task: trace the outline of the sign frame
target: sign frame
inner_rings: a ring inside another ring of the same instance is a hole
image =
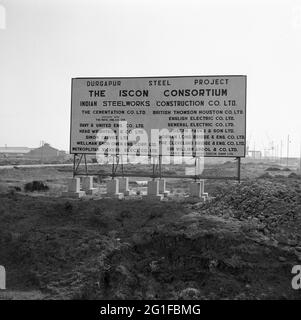
[[[95,155],[95,152],[73,152],[71,144],[72,140],[72,116],[73,94],[73,82],[78,79],[83,80],[95,80],[93,79],[102,80],[112,80],[133,79],[160,79],[183,78],[210,78],[225,77],[223,78],[232,77],[241,77],[245,78],[244,95],[244,108],[245,106],[244,113],[244,140],[243,138],[244,144],[243,155],[239,156],[235,155],[224,155],[220,156],[216,155],[203,155],[203,157],[208,158],[241,158],[246,156],[246,143],[247,121],[247,75],[190,75],[188,76],[142,76],[128,77],[130,76],[124,77],[75,77],[71,78],[71,93],[70,116],[70,130],[69,149],[69,153],[75,155],[81,154],[90,155]]]

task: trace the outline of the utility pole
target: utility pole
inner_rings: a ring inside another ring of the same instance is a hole
[[[289,154],[289,148],[290,138],[288,134],[287,141],[287,166],[288,168]]]
[[[273,140],[271,144],[272,155],[271,156],[273,162],[275,159],[275,153],[274,142]]]
[[[281,139],[280,150],[280,166],[282,162],[282,141]]]

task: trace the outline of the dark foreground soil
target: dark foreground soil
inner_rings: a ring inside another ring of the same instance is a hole
[[[208,185],[211,194],[216,197],[209,203],[202,204],[182,202],[151,202],[143,200],[70,200],[40,196],[34,196],[13,192],[0,194],[0,264],[6,266],[8,290],[1,293],[1,299],[301,299],[301,290],[293,290],[291,285],[293,265],[301,264],[301,202],[300,179],[253,179],[240,183],[220,183],[216,185]]]

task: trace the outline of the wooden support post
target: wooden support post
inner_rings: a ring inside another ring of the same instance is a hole
[[[115,175],[114,164],[114,157],[113,155],[112,169],[112,178],[113,180]]]
[[[85,168],[86,174],[88,177],[88,170],[86,156],[84,153],[84,158]]]
[[[196,173],[197,165],[197,158],[195,155],[195,171],[194,180],[196,183],[197,179],[197,171]]]
[[[237,171],[238,181],[240,184],[241,180],[241,159],[239,156],[237,159],[237,163],[238,167],[237,165]]]
[[[154,161],[153,165],[153,169],[152,180],[155,180],[155,166],[156,166]]]
[[[73,163],[73,179],[75,176],[75,168],[76,158],[76,154],[74,154]]]
[[[162,155],[159,155],[159,176],[161,180],[162,177]]]

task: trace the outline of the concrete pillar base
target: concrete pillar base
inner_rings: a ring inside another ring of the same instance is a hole
[[[107,181],[107,193],[105,193],[109,196],[115,197],[115,196],[119,197],[121,193],[119,191],[119,179],[115,178],[114,179]]]
[[[68,192],[79,192],[80,190],[80,178],[69,178],[68,181]]]
[[[151,180],[153,181],[148,181],[147,188],[147,196],[158,196],[159,194],[159,181],[157,180]]]
[[[85,192],[86,191],[93,188],[93,176],[85,176],[83,177],[82,178],[82,188]]]
[[[166,180],[164,179],[159,179],[159,194],[163,194],[164,197],[167,197],[168,196],[170,192],[166,190]]]
[[[63,197],[76,198],[80,198],[84,196],[85,194],[85,192],[80,190],[80,178],[72,178],[68,179],[68,188],[67,192],[63,192],[62,195]]]
[[[161,201],[162,200],[164,196],[163,195],[159,193],[159,180],[151,180],[153,181],[148,181],[147,188],[147,195],[146,195],[142,197],[148,200],[157,200]]]
[[[202,198],[201,197],[203,196],[204,192],[204,180],[199,180],[201,181],[196,181],[191,183],[190,186],[190,197]]]
[[[87,195],[91,195],[95,194],[98,190],[98,188],[93,188],[93,176],[86,176],[82,178],[82,190],[86,192]]]
[[[129,184],[129,178],[125,177],[123,177],[118,179],[119,181],[119,191],[120,193],[124,193],[124,195],[130,195]]]

